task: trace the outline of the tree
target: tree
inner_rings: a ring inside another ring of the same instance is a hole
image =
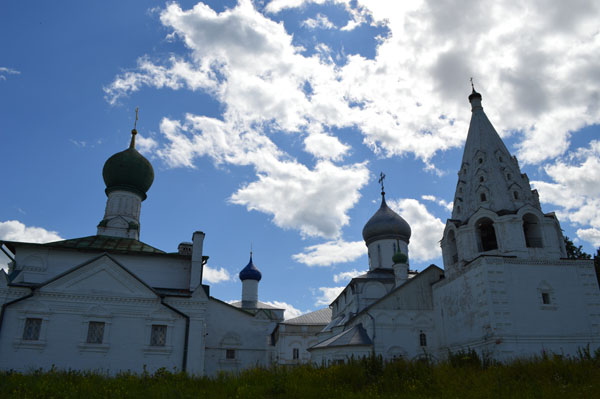
[[[567,257],[569,259],[591,259],[591,255],[583,251],[581,245],[577,247],[574,244],[569,238],[568,236],[564,236],[564,240],[566,249]]]

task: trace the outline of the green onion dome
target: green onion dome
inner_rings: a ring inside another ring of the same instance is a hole
[[[141,196],[142,200],[146,200],[146,193],[152,185],[154,178],[154,172],[151,163],[141,154],[135,148],[135,136],[138,132],[133,128],[132,133],[131,143],[128,149],[115,154],[108,159],[104,165],[103,172],[103,177],[106,187],[105,191],[107,195],[112,191],[121,190],[132,192]]]
[[[395,264],[403,264],[407,263],[408,259],[407,255],[398,250],[394,255],[393,254],[392,260],[394,263]]]

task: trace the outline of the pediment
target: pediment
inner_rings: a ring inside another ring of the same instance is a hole
[[[42,292],[57,292],[73,294],[118,296],[142,298],[156,298],[156,294],[131,273],[122,266],[107,255],[102,256],[82,265],[76,267],[44,285],[40,290]]]

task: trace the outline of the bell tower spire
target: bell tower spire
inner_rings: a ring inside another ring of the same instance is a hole
[[[527,175],[521,172],[518,161],[509,151],[487,117],[482,106],[482,95],[476,91],[471,78],[472,93],[468,96],[472,113],[457,183],[452,218],[447,221],[444,236],[441,242],[445,268],[450,275],[472,260],[482,255],[492,255],[513,256],[521,258],[559,258],[565,255],[561,229],[554,214],[544,214],[541,209],[537,190],[532,190]]]

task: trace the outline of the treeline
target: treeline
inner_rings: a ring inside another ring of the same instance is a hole
[[[387,363],[376,357],[350,361],[346,364],[323,367],[306,365],[289,368],[280,367],[251,369],[236,375],[222,373],[215,378],[195,377],[162,369],[153,374],[145,373],[139,375],[124,373],[111,377],[101,373],[51,370],[47,372],[35,371],[28,373],[0,372],[0,398],[268,398],[600,398],[600,356],[583,349],[576,358],[554,355],[544,355],[540,357],[503,364],[481,358],[473,351],[451,355],[445,362],[433,362],[425,358],[414,361],[399,360]]]

